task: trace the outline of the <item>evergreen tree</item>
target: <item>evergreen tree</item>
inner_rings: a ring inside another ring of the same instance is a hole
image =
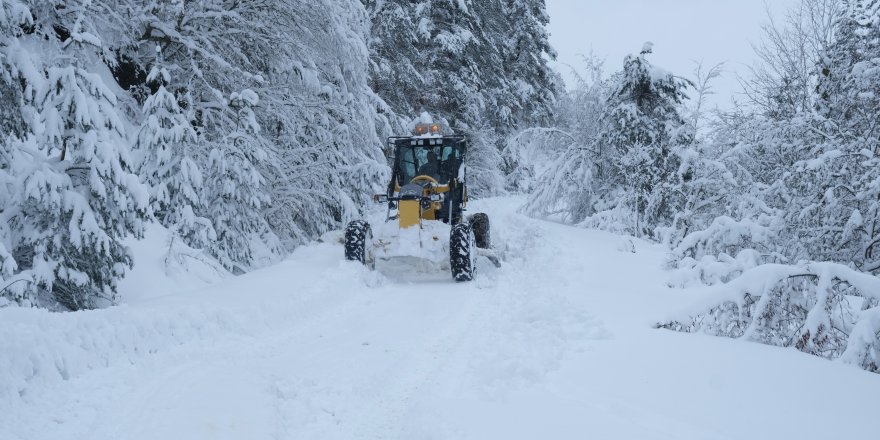
[[[277,238],[270,228],[263,213],[272,204],[266,188],[268,182],[260,171],[260,165],[269,158],[259,136],[260,127],[252,108],[260,101],[254,91],[246,90],[230,95],[230,107],[237,111],[238,121],[235,130],[215,145],[210,154],[209,182],[207,186],[208,210],[216,231],[216,245],[209,249],[227,269],[237,274],[243,273],[256,266],[262,265],[275,259],[280,246]],[[265,246],[258,246],[254,244],[261,243]]]
[[[37,271],[51,268],[54,278],[50,281],[41,279],[40,287],[51,292],[54,299],[69,309],[93,308],[100,304],[99,298],[113,301],[116,281],[132,263],[130,255],[121,241],[126,235],[140,233],[140,221],[146,213],[146,196],[136,176],[131,173],[125,147],[123,127],[113,108],[115,98],[97,75],[89,73],[75,65],[48,68],[46,93],[38,95],[44,132],[36,138],[39,146],[53,156],[54,146],[61,145],[57,161],[46,162],[24,181],[25,199],[22,211],[24,218],[34,221],[32,234],[20,245],[34,254],[33,267]]]
[[[870,99],[872,78],[863,77],[880,50],[880,30],[877,23],[880,15],[880,1],[841,0],[846,7],[843,13],[836,18],[834,39],[818,61],[818,79],[816,88],[817,100],[817,108],[822,116],[845,123],[855,118],[863,118],[870,112],[877,109],[875,100]],[[856,121],[857,125],[864,121]]]
[[[151,189],[151,202],[154,215],[159,222],[181,236],[188,245],[197,248],[207,248],[216,237],[209,219],[195,215],[204,211],[202,188],[202,172],[190,153],[197,141],[196,133],[180,106],[177,98],[166,87],[170,82],[171,73],[162,65],[160,56],[147,77],[148,84],[156,91],[145,100],[143,107],[144,120],[137,137],[136,148],[142,157],[139,173]]]
[[[846,11],[836,23],[835,38],[828,51],[818,62],[817,108],[819,113],[813,122],[812,133],[822,133],[806,145],[812,146],[800,163],[802,183],[815,197],[800,204],[802,215],[809,214],[818,224],[808,225],[820,234],[809,234],[809,247],[803,252],[837,261],[851,261],[860,269],[873,272],[880,269],[880,261],[876,249],[880,236],[875,223],[880,213],[877,201],[880,194],[875,183],[880,176],[877,171],[877,155],[880,150],[880,129],[877,125],[877,115],[880,111],[880,2],[872,0],[845,0]]]
[[[130,39],[132,45],[119,47],[119,76],[133,79],[128,92],[143,95],[149,65],[156,65],[155,45],[161,45],[165,64],[171,74],[166,89],[172,92],[199,138],[188,151],[195,166],[205,174],[202,198],[208,205],[203,211],[193,206],[195,216],[211,221],[219,238],[228,211],[262,216],[262,220],[248,219],[247,224],[268,224],[274,233],[260,233],[237,243],[252,248],[248,250],[230,250],[223,240],[208,240],[205,250],[214,255],[231,257],[223,264],[243,270],[279,258],[279,254],[330,229],[355,216],[368,199],[372,182],[385,171],[381,137],[390,135],[391,110],[371,92],[365,75],[368,65],[366,16],[359,2],[316,3],[285,0],[270,2],[237,2],[217,1],[145,4],[129,0],[124,10],[142,31]],[[250,197],[222,196],[221,183],[213,180],[240,166],[240,183],[248,180],[247,175],[254,171],[264,182],[247,190],[261,192]],[[259,98],[259,105],[250,107],[254,122],[263,129],[256,131],[240,131],[240,108],[229,100],[230,95],[249,89]],[[244,156],[232,154],[241,148],[247,150]],[[254,211],[254,201],[258,199],[261,211]],[[127,74],[125,69],[144,74]],[[260,151],[248,151],[250,144]],[[268,248],[276,255],[265,255]]]
[[[20,50],[19,38],[22,34],[22,28],[34,22],[25,4],[15,0],[0,0],[0,130],[3,134],[0,140],[0,308],[10,302],[31,305],[28,296],[32,292],[29,277],[21,274],[15,257],[12,253],[16,245],[17,237],[22,232],[12,221],[12,213],[18,200],[18,164],[14,157],[20,149],[16,136],[23,136],[27,130],[21,112],[23,105],[23,93],[17,85],[17,73],[18,67],[14,56],[16,51]]]
[[[5,180],[10,190],[0,211],[7,226],[4,265],[5,278],[11,273],[18,284],[2,293],[23,304],[35,304],[72,310],[97,307],[114,301],[116,282],[131,265],[131,258],[122,240],[132,234],[138,235],[148,208],[147,193],[130,169],[123,122],[117,111],[117,99],[97,72],[88,69],[100,69],[101,40],[90,31],[91,22],[81,16],[68,25],[59,14],[45,13],[17,38],[24,39],[45,39],[44,52],[27,56],[18,52],[5,71],[23,90],[18,106],[29,125],[22,134],[23,140],[7,141],[8,162]],[[9,254],[15,256],[14,264],[10,264]]]
[[[671,194],[669,186],[675,180],[680,161],[676,151],[691,141],[693,135],[688,131],[680,112],[682,101],[688,97],[683,92],[690,83],[651,65],[644,56],[652,52],[650,42],[646,44],[639,56],[630,55],[625,58],[623,70],[613,79],[607,109],[603,117],[605,124],[597,142],[598,154],[602,161],[597,176],[623,188],[617,202],[632,207],[635,219],[634,232],[640,235],[652,234],[654,228],[672,217],[675,209],[670,198]]]
[[[380,96],[395,113],[403,117],[416,115],[422,111],[426,104],[423,100],[423,94],[429,85],[418,66],[419,59],[425,55],[418,52],[419,42],[425,36],[426,24],[419,15],[426,6],[424,2],[362,0],[370,15],[369,60],[370,88]]]
[[[546,29],[547,19],[543,0],[519,0],[515,1],[425,0],[415,2],[392,0],[382,2],[364,1],[371,19],[372,31],[370,41],[371,81],[376,91],[402,119],[425,111],[447,120],[454,130],[471,138],[471,152],[468,157],[473,195],[486,195],[502,191],[505,185],[503,176],[498,169],[503,160],[500,154],[504,139],[523,126],[548,124],[552,118],[555,95],[555,83],[547,62],[556,55],[549,46]],[[401,26],[400,23],[414,23],[416,26]]]
[[[112,287],[130,261],[119,242],[128,233],[137,232],[140,220],[152,206],[156,219],[181,234],[188,243],[218,257],[236,273],[276,260],[281,253],[356,216],[385,171],[381,147],[394,121],[393,111],[368,88],[367,18],[360,2],[257,1],[143,2],[136,0],[65,0],[56,2],[0,0],[0,112],[2,132],[16,136],[3,141],[2,178],[7,190],[0,211],[4,224],[0,230],[1,295],[22,303],[55,304],[51,288],[63,295],[64,307],[91,307],[112,301]],[[134,165],[151,191],[141,191],[129,169]],[[41,248],[36,241],[47,242],[49,229],[58,229],[60,238]],[[69,216],[87,232],[62,227]],[[129,159],[125,146],[135,145],[138,160]],[[82,249],[64,244],[84,236]],[[123,128],[133,125],[140,128],[127,134]],[[78,192],[85,203],[73,203]],[[22,278],[7,290],[5,283]],[[82,298],[91,289],[90,301]]]
[[[526,127],[547,126],[553,122],[556,96],[561,87],[556,86],[554,75],[548,65],[548,60],[555,59],[556,53],[549,43],[547,28],[549,21],[544,0],[498,1],[478,2],[474,5],[483,21],[490,44],[499,54],[493,61],[493,71],[497,70],[500,81],[488,117],[501,117],[493,123],[505,136],[514,130]]]
[[[14,144],[15,138],[7,138],[0,141],[0,187],[5,190],[0,192],[0,221],[0,237],[0,307],[6,306],[9,302],[30,305],[30,301],[26,297],[28,279],[18,276],[18,264],[11,251],[14,247],[16,227],[9,222],[8,211],[17,198],[13,190],[17,182],[12,166],[14,165],[13,156],[18,148]]]

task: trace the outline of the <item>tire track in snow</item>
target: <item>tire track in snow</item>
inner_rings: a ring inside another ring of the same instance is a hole
[[[501,231],[508,237],[509,270],[500,280],[491,295],[493,302],[487,309],[495,315],[493,320],[487,320],[479,338],[475,338],[472,352],[478,354],[467,362],[474,373],[473,387],[479,387],[488,394],[498,394],[538,382],[548,373],[558,368],[563,357],[570,351],[585,349],[589,341],[612,337],[600,321],[585,310],[572,303],[566,297],[568,291],[584,287],[569,285],[566,274],[578,263],[565,259],[567,242],[549,234],[543,224],[516,214],[508,214],[505,218],[507,227]]]
[[[425,388],[433,384],[449,353],[465,339],[473,323],[479,316],[482,300],[472,289],[467,289],[469,296],[450,313],[445,313],[440,327],[433,325],[418,338],[392,348],[394,361],[373,370],[366,366],[360,376],[347,386],[341,386],[326,378],[286,381],[280,386],[282,413],[288,414],[284,434],[296,434],[289,437],[279,436],[279,438],[318,438],[327,439],[374,438],[378,439],[397,438],[411,407]],[[387,350],[382,342],[371,343],[364,350]],[[305,429],[298,423],[309,419],[313,426]],[[374,308],[364,312],[378,312]]]
[[[589,342],[612,337],[601,321],[566,299],[564,293],[553,288],[573,289],[580,286],[566,286],[557,278],[572,267],[557,261],[563,253],[558,247],[566,243],[551,241],[559,237],[550,237],[540,223],[511,212],[501,212],[493,226],[493,239],[499,238],[501,253],[506,257],[503,268],[480,280],[482,301],[478,319],[471,324],[467,335],[445,360],[442,373],[429,389],[423,389],[417,403],[411,410],[399,438],[460,439],[470,435],[454,417],[444,416],[450,406],[463,402],[503,400],[505,396],[522,388],[536,385],[558,368],[568,353],[589,349]]]

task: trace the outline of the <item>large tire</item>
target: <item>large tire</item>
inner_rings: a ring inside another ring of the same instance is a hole
[[[362,220],[356,220],[349,223],[345,231],[345,241],[344,245],[345,251],[345,259],[351,261],[358,261],[370,267],[374,264],[374,258],[372,254],[372,234],[370,225],[366,222]]]
[[[474,234],[476,246],[482,249],[487,249],[491,247],[490,224],[488,215],[484,213],[477,213],[469,217],[470,226]]]
[[[456,282],[470,281],[474,278],[475,264],[475,242],[473,233],[468,224],[460,223],[453,226],[450,235],[450,265],[453,278]]]

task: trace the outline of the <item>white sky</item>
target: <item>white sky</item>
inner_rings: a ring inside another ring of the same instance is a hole
[[[654,42],[654,53],[648,57],[653,64],[681,76],[691,78],[695,61],[701,61],[707,68],[719,62],[725,62],[725,74],[714,83],[716,94],[712,102],[725,107],[733,94],[741,90],[735,74],[745,75],[754,57],[751,44],[759,41],[761,34],[760,26],[767,22],[766,6],[778,16],[798,0],[546,0],[550,21],[551,43],[558,53],[558,59],[554,65],[570,82],[570,65],[580,70],[583,66],[580,54],[594,53],[604,60],[607,73],[621,69],[623,58],[628,54],[640,51],[644,42]]]

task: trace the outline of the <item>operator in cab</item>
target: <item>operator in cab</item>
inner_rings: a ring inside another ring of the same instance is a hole
[[[437,154],[432,150],[427,151],[427,159],[426,163],[421,166],[418,173],[420,175],[425,175],[430,176],[436,178],[439,176],[440,166]]]

